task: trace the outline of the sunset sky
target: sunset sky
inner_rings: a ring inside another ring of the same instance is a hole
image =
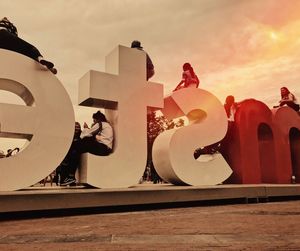
[[[237,101],[247,98],[254,98],[262,101],[270,107],[277,103],[280,98],[279,88],[286,85],[300,100],[300,0],[108,0],[70,0],[66,1],[60,0],[43,1],[39,0],[0,0],[0,17],[8,17],[18,28],[19,36],[38,47],[44,57],[54,62],[59,71],[57,75],[67,90],[74,105],[77,105],[78,79],[90,69],[104,71],[105,56],[118,45],[130,46],[132,40],[139,39],[154,62],[156,74],[150,81],[164,84],[165,95],[171,92],[181,79],[183,63],[190,62],[200,80],[200,87],[213,93],[223,102],[226,96],[230,94],[234,95]],[[90,116],[90,111],[74,108],[78,117]],[[2,93],[3,103],[12,97]]]

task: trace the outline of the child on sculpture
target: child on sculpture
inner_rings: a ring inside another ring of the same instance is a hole
[[[54,68],[54,64],[44,59],[40,52],[39,52],[37,48],[25,41],[18,37],[18,34],[17,29],[5,16],[0,22],[0,48],[3,49],[9,50],[22,54],[31,58],[38,62],[44,66],[48,69],[55,75],[58,71]]]
[[[107,120],[104,114],[99,111],[93,114],[93,123],[90,129],[86,123],[84,123],[84,128],[80,134],[80,138],[74,145],[73,143],[70,150],[71,154],[69,159],[68,168],[68,175],[61,184],[63,186],[76,184],[75,174],[80,161],[80,155],[83,153],[91,153],[100,156],[106,156],[112,153],[113,141],[113,129]]]
[[[190,88],[190,87],[194,88],[198,88],[199,84],[199,80],[192,67],[190,64],[191,63],[185,63],[183,66],[182,80],[180,82],[173,91],[176,91],[183,88]]]

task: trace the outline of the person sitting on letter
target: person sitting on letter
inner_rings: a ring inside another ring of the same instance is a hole
[[[150,57],[147,52],[146,54],[146,68],[147,80],[148,80],[155,74],[154,67],[154,66]],[[141,42],[137,40],[133,40],[131,44],[131,48],[136,48],[136,49],[144,51],[142,45],[141,47]]]
[[[79,141],[75,144],[71,146],[72,155],[69,160],[69,176],[65,178],[65,179],[61,184],[62,186],[76,184],[75,173],[80,161],[80,155],[83,153],[91,153],[100,156],[106,156],[112,153],[114,135],[113,134],[113,129],[107,120],[104,114],[98,111],[93,114],[93,123],[90,129],[86,123],[84,123],[84,128],[81,133]]]
[[[281,93],[281,100],[279,102],[279,106],[283,106],[286,105],[295,110],[295,111],[299,111],[299,104],[297,104],[297,101],[294,95],[289,91],[287,87],[283,87],[280,89]]]
[[[182,80],[181,81],[176,87],[173,91],[176,91],[183,88],[190,88],[190,87],[194,88],[198,88],[199,84],[199,80],[192,67],[190,64],[191,63],[185,63],[183,66]]]

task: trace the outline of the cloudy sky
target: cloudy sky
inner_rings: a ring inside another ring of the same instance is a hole
[[[38,47],[44,57],[54,62],[59,72],[57,76],[66,88],[74,105],[77,105],[78,79],[90,69],[104,71],[105,56],[118,45],[130,46],[132,40],[138,39],[153,60],[156,74],[150,81],[163,83],[166,95],[180,82],[183,63],[190,62],[201,81],[200,87],[213,93],[223,102],[227,95],[232,94],[239,100],[247,98],[255,98],[264,102],[271,107],[279,101],[279,88],[286,85],[300,100],[300,0],[84,0],[49,0],[0,0],[0,17],[7,16],[18,28],[19,36]],[[90,111],[77,109],[77,117],[90,116]]]

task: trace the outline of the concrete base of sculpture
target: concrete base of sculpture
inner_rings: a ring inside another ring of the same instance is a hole
[[[223,200],[241,199],[241,201],[246,202],[250,199],[254,199],[254,201],[267,200],[268,198],[281,197],[292,197],[296,196],[300,198],[300,184],[282,185],[269,184],[249,185],[225,185],[193,187],[189,186],[177,186],[166,184],[144,184],[134,186],[130,188],[118,189],[95,189],[80,187],[68,188],[54,187],[33,187],[19,191],[9,192],[0,192],[0,213],[5,219],[5,213],[22,212],[32,212],[33,217],[36,211],[61,210],[66,213],[66,209],[96,209],[98,213],[104,208],[109,207],[118,208],[124,206],[128,210],[132,210],[133,206],[140,205],[146,206],[166,204],[170,207],[174,206],[179,203],[184,203],[185,207],[191,203],[216,200],[221,202]]]

